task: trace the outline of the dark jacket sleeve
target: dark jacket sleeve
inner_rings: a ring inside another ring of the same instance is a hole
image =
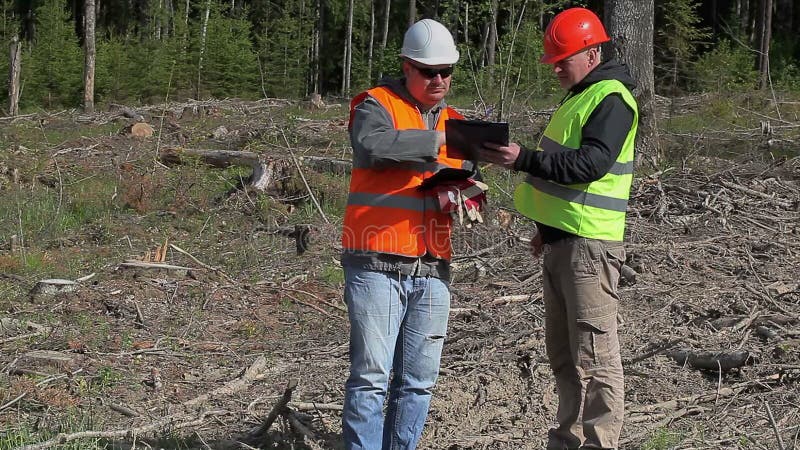
[[[526,149],[521,150],[514,165],[514,170],[527,172],[535,176],[562,184],[571,184],[588,183],[602,178],[611,168],[618,157],[634,119],[633,112],[618,94],[611,94],[602,100],[592,113],[583,127],[580,149],[557,152],[543,152]]]

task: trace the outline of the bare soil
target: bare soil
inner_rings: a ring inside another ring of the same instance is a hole
[[[0,440],[25,434],[28,438],[0,448],[237,448],[341,448],[339,410],[348,364],[348,328],[337,256],[346,177],[306,165],[301,169],[326,217],[319,214],[292,159],[310,155],[349,159],[343,109],[313,112],[275,100],[250,103],[230,101],[148,108],[146,116],[158,136],[140,139],[113,132],[84,137],[99,126],[123,130],[127,120],[110,112],[85,117],[74,113],[30,116],[2,124],[9,146],[0,168],[0,191],[18,185],[47,184],[57,197],[68,181],[95,174],[112,174],[119,186],[110,220],[38,242],[12,242],[12,229],[0,232],[0,296],[0,368]],[[622,448],[787,449],[800,447],[800,162],[798,141],[787,140],[788,156],[774,157],[757,141],[743,143],[751,150],[727,159],[695,155],[635,179],[628,217],[628,266],[637,274],[622,281],[620,317],[627,404]],[[540,267],[525,245],[534,227],[511,209],[509,193],[517,179],[487,167],[493,190],[487,224],[457,231],[452,310],[439,381],[420,449],[541,449],[557,408],[554,386],[545,356]],[[245,189],[247,173],[195,165],[169,167],[155,161],[160,147],[173,146],[251,150],[281,164],[267,193]],[[46,141],[35,149],[44,165],[20,167],[28,158],[21,129],[81,129],[83,134],[62,142]],[[51,272],[23,272],[9,263],[34,246],[49,249]],[[126,268],[122,262],[137,259],[166,243],[165,263],[190,269]],[[72,291],[53,294],[35,293],[35,283],[44,278],[76,278],[93,273]],[[311,224],[310,245],[301,255],[290,232],[297,223]],[[673,135],[671,145],[680,146],[692,139]],[[203,191],[219,185],[231,184],[213,195]],[[75,257],[85,266],[66,264]]]

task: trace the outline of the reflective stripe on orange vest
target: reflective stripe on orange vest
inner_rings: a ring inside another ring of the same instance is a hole
[[[390,168],[353,167],[351,176],[350,191],[344,219],[342,245],[344,249],[376,252],[416,257],[429,253],[435,257],[449,260],[452,254],[450,236],[452,219],[449,214],[439,212],[435,201],[429,192],[422,192],[417,189],[424,179],[443,167],[462,168],[464,160],[447,157],[446,146],[441,146],[436,162],[427,163],[400,163]],[[417,107],[385,87],[377,87],[355,97],[351,103],[351,118],[356,106],[369,95],[379,102],[389,114],[397,130],[414,129],[427,129],[427,125]],[[435,130],[444,131],[444,122],[449,118],[464,118],[449,106],[441,111]]]

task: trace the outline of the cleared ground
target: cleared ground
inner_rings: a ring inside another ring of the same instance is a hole
[[[131,120],[117,111],[85,116],[70,111],[0,121],[0,377],[0,448],[60,448],[341,448],[339,408],[347,369],[347,322],[343,301],[338,236],[347,189],[346,112],[340,104],[312,110],[310,105],[273,100],[250,103],[231,101],[158,106],[138,110],[155,130],[154,137],[134,138],[124,131]],[[628,398],[623,448],[743,448],[788,449],[800,446],[800,154],[797,112],[783,111],[783,121],[764,130],[762,114],[736,118],[727,128],[703,120],[703,101],[671,106],[662,123],[685,126],[662,136],[667,159],[657,167],[644,166],[635,179],[628,217],[628,266],[637,274],[623,283],[620,319]],[[540,449],[555,413],[556,396],[544,353],[540,268],[526,249],[533,225],[513,211],[510,195],[520,176],[485,167],[492,192],[487,224],[458,230],[451,320],[439,382],[421,449]],[[249,167],[212,168],[199,158],[167,159],[160,156],[177,148],[250,151],[260,156],[271,174],[264,192],[249,187]],[[514,139],[532,142],[544,119],[511,118]],[[36,283],[46,279],[80,280],[51,295]],[[308,247],[298,254],[298,231],[310,229]],[[267,430],[254,437],[272,412],[278,414]],[[51,439],[60,432],[67,436],[60,445]],[[149,267],[135,267],[125,261],[149,262]]]

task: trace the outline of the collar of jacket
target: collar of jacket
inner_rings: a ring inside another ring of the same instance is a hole
[[[437,105],[427,109],[411,96],[405,85],[406,79],[403,77],[398,79],[390,78],[383,78],[378,84],[378,86],[383,86],[388,88],[400,96],[405,100],[417,107],[421,113],[432,113],[436,114],[442,109],[446,107],[446,103],[443,98]]]
[[[588,74],[578,83],[569,90],[567,96],[576,95],[580,93],[593,84],[599,81],[612,79],[620,81],[627,89],[632,91],[636,87],[636,83],[629,73],[627,65],[614,58],[600,64]]]

